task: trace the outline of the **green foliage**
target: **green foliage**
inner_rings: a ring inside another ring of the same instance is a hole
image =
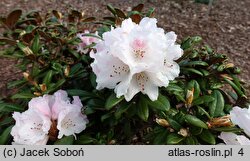
[[[181,46],[184,51],[183,55],[177,62],[180,66],[181,71],[180,75],[176,80],[169,82],[168,86],[159,88],[159,96],[156,101],[152,101],[146,96],[141,93],[137,94],[129,103],[123,97],[117,98],[113,90],[96,90],[96,78],[90,66],[92,60],[88,54],[94,44],[87,47],[88,51],[84,54],[76,52],[76,46],[80,41],[75,35],[88,25],[97,24],[100,38],[104,32],[109,31],[111,26],[115,27],[121,24],[122,20],[129,17],[137,24],[144,16],[153,17],[154,9],[143,11],[143,4],[139,4],[126,13],[108,4],[107,9],[111,12],[109,17],[105,17],[99,22],[93,17],[84,17],[80,11],[72,10],[66,15],[54,10],[42,17],[38,11],[33,11],[23,15],[21,10],[15,10],[6,17],[1,19],[1,24],[5,29],[0,38],[0,43],[4,48],[0,56],[19,59],[17,66],[23,71],[23,78],[9,83],[7,87],[19,89],[17,93],[0,100],[0,144],[11,144],[9,132],[14,123],[11,114],[15,111],[23,112],[27,107],[27,103],[31,98],[45,94],[50,94],[59,89],[65,89],[70,96],[79,96],[85,108],[85,113],[90,121],[85,130],[77,136],[76,141],[73,136],[64,137],[59,140],[48,142],[52,144],[134,144],[140,143],[145,144],[217,144],[220,139],[216,138],[221,131],[242,132],[239,128],[222,124],[214,125],[212,121],[228,114],[231,108],[236,105],[245,107],[248,101],[242,83],[238,78],[239,69],[229,62],[227,56],[213,51],[210,47],[201,45],[201,36],[189,37],[182,41]],[[157,119],[162,119],[162,122],[155,123]],[[91,34],[87,36],[97,36]]]

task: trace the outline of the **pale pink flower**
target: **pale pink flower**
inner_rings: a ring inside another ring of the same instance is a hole
[[[14,139],[14,144],[36,145],[44,145],[47,143],[49,136],[48,138],[48,133],[51,125],[51,121],[50,118],[42,114],[37,110],[33,109],[30,109],[22,113],[16,112],[14,112],[13,117],[15,119],[16,123],[14,127],[12,128],[11,135],[12,135]]]
[[[98,33],[99,32],[95,32],[94,34],[96,37],[90,36],[91,35],[87,35],[85,34],[89,34],[91,33],[87,30],[85,30],[84,33],[82,33],[76,34],[78,35],[76,36],[80,38],[82,42],[79,45],[78,43],[77,50],[79,52],[84,53],[86,54],[88,50],[87,48],[86,50],[86,47],[92,44],[98,43],[100,40],[100,38],[98,38]]]
[[[156,24],[158,22],[153,18],[143,18],[139,24],[135,24],[131,19],[127,19],[122,22],[121,26],[103,34],[103,41],[97,43],[96,48],[97,52],[95,54],[93,51],[89,54],[95,60],[91,65],[93,71],[96,75],[97,89],[109,88],[115,90],[117,97],[124,95],[127,101],[131,100],[138,92],[142,92],[143,94],[147,94],[152,101],[156,100],[158,97],[158,87],[167,86],[170,80],[174,79],[178,76],[180,71],[179,66],[174,60],[175,60],[182,56],[183,52],[179,45],[175,45],[176,37],[177,37],[173,31],[165,34],[163,28],[158,28]]]
[[[221,132],[221,133],[218,137],[224,141],[226,145],[250,145],[250,140],[246,137],[243,135],[237,135],[231,132]]]

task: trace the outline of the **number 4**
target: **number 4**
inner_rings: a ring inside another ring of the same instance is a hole
[[[243,148],[241,148],[238,152],[239,155],[243,156],[244,155]]]

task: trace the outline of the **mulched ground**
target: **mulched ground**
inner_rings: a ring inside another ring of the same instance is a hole
[[[158,20],[158,25],[162,27],[167,31],[175,31],[177,34],[180,40],[188,36],[192,36],[199,35],[203,37],[204,41],[217,51],[228,55],[232,61],[234,63],[242,69],[241,79],[246,82],[245,86],[249,91],[250,87],[250,29],[250,0],[215,0],[212,10],[209,16],[207,15],[208,11],[208,6],[203,4],[197,4],[193,2],[193,0],[116,0],[41,0],[37,1],[31,0],[0,0],[0,15],[5,15],[15,8],[20,8],[25,11],[32,10],[42,10],[44,13],[50,10],[56,9],[62,12],[67,11],[70,7],[76,9],[84,11],[88,15],[99,17],[109,14],[106,8],[106,4],[110,3],[114,6],[126,10],[132,9],[130,7],[144,1],[146,8],[152,7],[156,7],[156,13],[155,15]],[[9,81],[14,80],[21,76],[21,73],[15,67],[15,61],[3,58],[0,58],[0,95],[6,96],[10,92],[6,89],[6,85]]]

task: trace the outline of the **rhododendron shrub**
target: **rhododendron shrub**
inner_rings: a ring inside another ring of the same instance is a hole
[[[1,18],[1,25],[5,29],[0,37],[2,48],[0,55],[18,60],[17,66],[23,73],[23,77],[8,84],[8,88],[12,91],[10,95],[2,97],[0,101],[0,144],[20,144],[31,145],[54,144],[237,144],[242,145],[249,144],[249,128],[248,124],[249,120],[248,99],[242,82],[237,75],[241,72],[224,54],[218,53],[208,46],[201,43],[202,39],[198,36],[188,37],[182,41],[178,39],[178,31],[167,31],[159,27],[152,8],[147,11],[143,10],[143,4],[139,4],[126,13],[108,4],[107,9],[112,12],[103,18],[86,17],[81,11],[72,10],[68,13],[64,13],[54,10],[45,15],[35,10],[24,15],[21,10],[15,10],[5,17]]]

